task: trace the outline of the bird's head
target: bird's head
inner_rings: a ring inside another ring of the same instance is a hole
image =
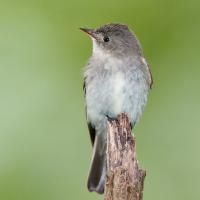
[[[129,53],[134,54],[134,53],[141,54],[141,50],[139,42],[133,32],[130,31],[127,25],[121,24],[117,24],[111,23],[113,24],[108,24],[96,29],[80,28],[81,30],[85,32],[92,38],[93,42],[93,53],[96,54],[111,54],[117,56],[121,56],[129,54]]]

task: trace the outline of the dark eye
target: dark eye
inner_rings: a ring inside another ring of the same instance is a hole
[[[109,42],[110,38],[109,40],[109,37],[104,37],[104,42]]]

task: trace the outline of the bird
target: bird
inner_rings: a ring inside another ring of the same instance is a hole
[[[116,23],[110,23],[95,29],[85,28],[79,28],[84,32],[88,34],[92,40],[93,46],[92,55],[84,69],[84,79],[83,88],[85,100],[86,116],[91,141],[93,149],[92,157],[87,184],[88,190],[103,194],[107,171],[106,166],[107,121],[110,119],[115,119],[120,113],[126,113],[130,120],[132,129],[135,126],[143,112],[145,106],[147,102],[148,94],[153,84],[153,80],[149,65],[144,57],[141,45],[135,34],[126,24]]]

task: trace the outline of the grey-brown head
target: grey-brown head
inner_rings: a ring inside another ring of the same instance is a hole
[[[90,35],[93,40],[93,51],[95,51],[99,53],[102,52],[112,54],[118,56],[123,55],[128,53],[135,54],[139,56],[141,56],[142,52],[140,45],[140,44],[134,33],[130,31],[127,25],[115,23],[111,23],[103,26],[97,29],[80,28],[80,29]]]

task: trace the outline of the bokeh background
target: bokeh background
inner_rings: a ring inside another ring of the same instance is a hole
[[[134,131],[137,138],[137,149],[140,165],[148,171],[145,183],[144,200],[184,200],[189,199],[196,200],[200,199],[200,155],[200,58],[199,54],[200,48],[199,36],[200,32],[199,20],[200,16],[199,8],[200,4],[197,0],[184,1],[176,0],[134,0],[122,1],[109,0],[94,1],[42,0],[27,1],[19,0],[0,0],[0,200],[63,200],[76,199],[99,200],[104,198],[86,190],[86,180],[92,151],[89,138],[85,119],[83,94],[82,89],[82,74],[83,68],[91,54],[91,41],[86,35],[79,31],[78,27],[97,27],[108,22],[122,22],[128,24],[136,33],[142,44],[145,55],[150,63],[154,79],[154,83],[144,115]]]

